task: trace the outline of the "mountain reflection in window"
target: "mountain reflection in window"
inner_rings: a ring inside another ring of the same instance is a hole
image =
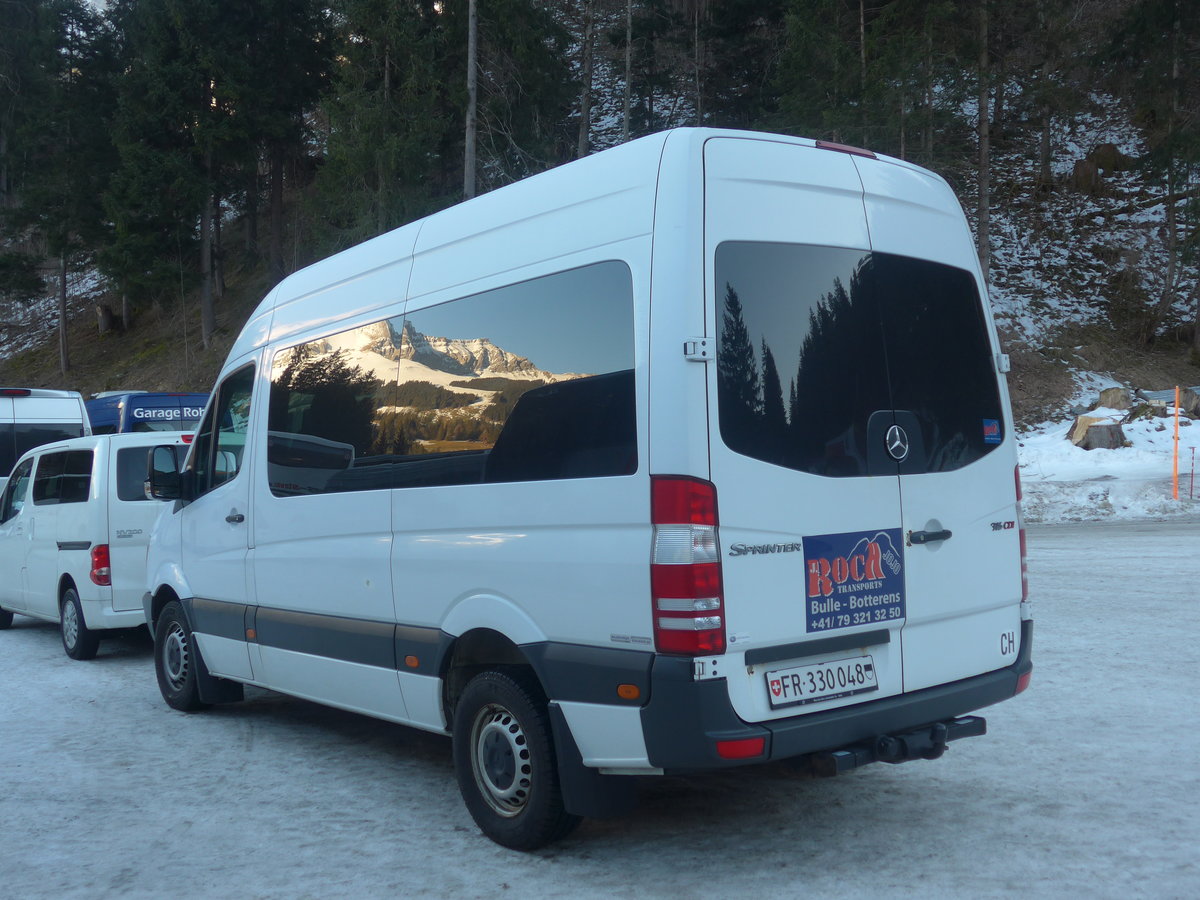
[[[722,440],[736,452],[780,466],[833,478],[882,474],[868,469],[868,424],[873,413],[895,409],[913,412],[921,427],[925,455],[919,464],[923,471],[943,471],[964,466],[995,448],[985,437],[984,421],[1002,418],[986,327],[973,277],[965,271],[930,262],[852,249],[727,241],[716,249],[718,292],[718,405]]]
[[[324,338],[278,353],[273,365],[268,444],[268,471],[272,491],[278,496],[392,488],[632,474],[637,465],[633,362],[632,278],[625,264],[610,261],[464,298]]]

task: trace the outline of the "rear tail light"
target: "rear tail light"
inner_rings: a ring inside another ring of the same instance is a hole
[[[1028,603],[1028,578],[1027,545],[1026,531],[1024,527],[1022,508],[1023,495],[1018,465],[1014,470],[1016,493],[1016,512],[1019,536],[1020,562],[1020,567],[1022,590],[1021,603]]]
[[[0,397],[30,397],[32,393],[31,389],[8,388],[0,388]]]
[[[90,577],[93,583],[103,586],[111,585],[111,575],[109,546],[102,544],[94,546],[91,550],[91,566]]]
[[[653,629],[658,652],[693,656],[724,653],[726,643],[715,487],[710,483],[694,478],[657,476],[652,478],[652,522],[654,527],[651,572]]]

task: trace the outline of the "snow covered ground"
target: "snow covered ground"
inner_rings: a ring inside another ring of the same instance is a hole
[[[63,655],[56,627],[18,617],[11,631],[0,632],[0,745],[6,775],[0,801],[0,895],[17,900],[43,898],[546,897],[615,898],[865,897],[926,898],[997,897],[1188,898],[1200,896],[1200,746],[1192,734],[1200,709],[1195,683],[1200,657],[1194,624],[1200,591],[1195,571],[1200,521],[1034,527],[1030,535],[1032,592],[1037,620],[1031,690],[985,711],[990,734],[953,744],[944,759],[892,767],[880,763],[828,781],[804,776],[781,764],[701,778],[652,780],[636,813],[614,821],[586,821],[571,838],[541,852],[519,855],[480,837],[458,797],[447,739],[264,692],[239,705],[188,715],[169,710],[158,695],[148,639],[139,633],[105,644],[94,662],[72,662]]]
[[[1174,418],[1141,419],[1121,426],[1129,446],[1116,449],[1082,450],[1065,438],[1074,419],[1069,418],[1048,422],[1017,435],[1026,522],[1035,523],[1073,522],[1121,519],[1155,519],[1200,516],[1200,423],[1181,416],[1179,432],[1179,500],[1174,497],[1173,482]],[[1126,415],[1122,410],[1096,409],[1086,414],[1119,422]],[[1115,383],[1100,383],[1103,388]]]

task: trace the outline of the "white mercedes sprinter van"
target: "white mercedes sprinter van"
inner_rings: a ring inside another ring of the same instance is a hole
[[[18,459],[10,481],[0,496],[0,630],[11,626],[14,612],[60,624],[64,650],[73,660],[94,658],[104,631],[143,625],[146,552],[153,524],[164,504],[148,497],[144,489],[151,449],[167,440],[182,445],[184,436],[148,433],[83,437],[42,445]]]
[[[984,733],[984,720],[968,713],[1019,693],[1029,682],[1032,626],[1025,596],[1017,461],[1001,355],[967,222],[944,180],[911,164],[855,149],[769,134],[683,129],[647,137],[511,185],[376,238],[290,276],[266,297],[232,349],[189,455],[156,449],[150,490],[177,502],[158,522],[148,560],[146,614],[155,634],[157,678],[167,703],[185,711],[236,698],[247,683],[451,736],[465,805],[486,835],[509,848],[535,848],[566,834],[580,817],[628,810],[636,776],[699,772],[794,757],[830,774],[868,763],[938,758],[952,740]]]

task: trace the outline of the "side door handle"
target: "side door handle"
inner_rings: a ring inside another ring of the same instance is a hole
[[[952,533],[949,529],[938,531],[910,531],[908,534],[908,543],[911,545],[919,545],[946,541],[952,537]]]
[[[225,518],[226,521],[230,523],[241,523],[245,521],[245,515],[232,510]]]

